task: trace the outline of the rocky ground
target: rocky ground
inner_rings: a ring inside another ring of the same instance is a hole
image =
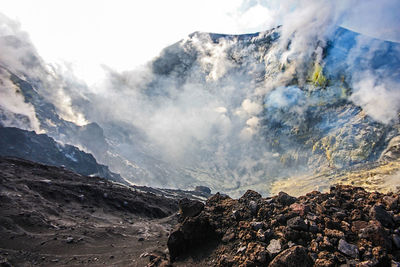
[[[366,192],[363,188],[348,186],[332,186],[329,193],[311,192],[303,196],[296,198],[282,192],[272,198],[263,198],[258,193],[249,190],[238,200],[217,193],[206,201],[205,205],[189,201],[180,203],[181,209],[180,222],[168,239],[169,255],[154,256],[151,266],[209,266],[360,266],[400,266],[400,211],[399,194],[389,193]]]
[[[126,186],[95,177],[86,177],[64,169],[13,158],[0,158],[0,266],[195,266],[400,266],[400,193],[388,193],[368,192],[360,187],[340,185],[331,187],[328,193],[314,191],[297,198],[282,192],[273,197],[264,198],[256,192],[249,190],[240,199],[233,199],[228,196],[217,193],[204,202],[199,201],[208,195],[207,188],[197,188],[202,192],[195,195],[190,192]]]
[[[84,265],[103,266],[145,266],[149,261],[146,251],[165,251],[168,236],[171,226],[177,223],[175,214],[178,208],[176,199],[161,197],[151,193],[118,184],[96,177],[86,177],[64,169],[12,158],[0,158],[0,266],[80,266]]]

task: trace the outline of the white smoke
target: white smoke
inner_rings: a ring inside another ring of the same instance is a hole
[[[346,63],[348,64],[348,71],[352,73],[352,85],[353,93],[350,100],[363,109],[367,115],[371,116],[374,120],[387,124],[398,120],[398,114],[400,110],[400,71],[399,67],[400,61],[400,44],[393,48],[393,44],[379,40],[370,38],[361,35],[356,38],[356,44],[349,52],[349,56]],[[391,62],[384,62],[384,66],[373,67],[370,62],[389,60],[396,60],[395,66],[391,66]],[[386,55],[384,53],[392,53],[392,56]]]
[[[10,81],[10,75],[4,71],[5,70],[0,69],[0,112],[5,113],[2,117],[2,122],[3,126],[10,127],[16,127],[28,130],[33,130],[37,132],[41,132],[40,128],[40,124],[36,116],[34,107],[29,103],[25,102],[24,97],[17,87]],[[23,119],[27,117],[27,120]]]
[[[361,106],[366,113],[371,116],[374,120],[387,124],[398,118],[400,107],[400,91],[399,84],[393,81],[386,79],[378,79],[370,72],[367,71],[360,74],[355,80],[357,81],[353,83],[354,92],[351,96],[350,99],[355,103]]]
[[[0,13],[0,57],[1,67],[5,68],[22,79],[29,79],[36,87],[35,89],[45,98],[55,105],[61,117],[68,121],[71,121],[79,125],[83,125],[88,123],[81,112],[74,110],[72,103],[71,94],[77,91],[75,87],[72,92],[65,92],[71,84],[68,84],[68,76],[72,71],[60,65],[47,65],[41,58],[32,44],[27,33],[21,30],[19,24]],[[2,92],[9,97],[0,100],[4,106],[8,105],[5,101],[17,103],[21,100],[21,96],[16,94],[14,100],[12,100],[12,90]],[[30,109],[33,113],[29,114],[28,118],[35,118],[36,116],[34,109]],[[11,81],[8,81],[6,86],[1,89],[5,90],[10,87]],[[73,86],[79,84],[73,76]],[[28,109],[25,109],[25,115],[28,115]]]
[[[288,114],[297,114],[293,120],[285,123],[291,127],[303,119],[305,110],[309,104],[304,98],[303,88],[315,63],[323,64],[322,57],[329,38],[338,25],[342,23],[343,16],[355,1],[327,1],[303,0],[299,1],[275,1],[274,5],[278,9],[266,12],[268,27],[282,25],[273,31],[281,37],[265,51],[252,45],[248,47],[242,46],[239,39],[234,37],[215,41],[207,34],[198,33],[177,44],[178,48],[174,56],[160,55],[168,59],[160,68],[162,73],[157,73],[151,63],[136,70],[119,73],[105,67],[108,76],[105,82],[89,89],[69,77],[69,69],[56,68],[41,80],[47,80],[45,88],[40,88],[55,105],[62,117],[79,125],[93,120],[101,125],[119,124],[137,127],[146,137],[147,146],[165,161],[181,168],[200,171],[194,173],[208,172],[212,178],[206,183],[219,188],[263,184],[269,178],[284,174],[279,161],[280,154],[267,150],[262,134],[263,114],[266,105],[279,108]],[[388,124],[397,114],[400,101],[397,95],[396,83],[363,68],[353,79],[353,94],[350,99],[374,119]],[[24,73],[26,67],[17,57],[4,58],[4,62]],[[354,66],[358,57],[348,59],[348,64]],[[11,54],[18,54],[22,50],[14,49]],[[167,68],[173,68],[176,60],[177,67],[169,72]],[[10,28],[18,32],[18,25]],[[295,105],[292,99],[288,94],[295,97]],[[264,103],[267,95],[269,100]],[[262,35],[273,34],[267,32]]]

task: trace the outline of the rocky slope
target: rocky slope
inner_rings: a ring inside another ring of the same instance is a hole
[[[312,178],[315,172],[338,170],[383,159],[397,159],[396,152],[387,158],[382,156],[399,133],[399,122],[395,90],[400,67],[399,44],[370,38],[342,28],[337,28],[323,40],[315,40],[317,33],[307,33],[305,51],[295,51],[295,36],[286,40],[281,27],[264,32],[244,35],[227,35],[197,32],[165,49],[142,70],[117,73],[110,70],[107,82],[98,94],[68,73],[47,65],[41,59],[30,42],[19,33],[0,37],[0,45],[7,55],[0,57],[0,81],[1,91],[9,101],[0,105],[1,124],[44,132],[56,140],[77,146],[93,154],[97,161],[134,183],[143,185],[186,189],[201,185],[238,197],[248,189],[257,188],[263,194],[270,194],[274,183],[289,177],[307,176]]]
[[[62,166],[69,170],[73,171],[86,176],[92,175],[101,177],[124,184],[128,184],[128,182],[119,175],[111,172],[108,167],[97,163],[94,157],[90,154],[86,153],[71,145],[64,145],[56,142],[51,138],[44,134],[37,134],[32,131],[28,131],[12,127],[0,127],[0,156],[17,157],[49,165],[58,166]]]
[[[166,246],[159,245],[159,242],[166,242],[168,231],[175,220],[173,215],[177,209],[177,200],[173,198],[166,198],[144,191],[113,183],[105,179],[94,177],[86,177],[58,167],[44,165],[24,160],[0,157],[0,236],[0,250],[1,266],[80,266],[84,265],[131,266],[144,266],[149,259],[139,256],[144,252],[158,248],[165,251]]]
[[[308,266],[400,266],[400,195],[392,193],[384,194],[376,192],[368,192],[359,187],[337,185],[330,188],[329,194],[314,191],[297,198],[281,192],[276,196],[265,198],[253,191],[247,191],[240,199],[233,199],[225,195],[217,194],[208,199],[205,205],[186,201],[180,203],[181,211],[180,223],[170,235],[168,241],[169,255],[158,255],[148,266],[166,266],[170,263],[176,266]]]
[[[246,266],[342,266],[400,266],[400,195],[396,193],[367,192],[361,187],[339,185],[331,187],[328,193],[314,191],[296,198],[282,192],[275,196],[266,198],[249,189],[239,200],[217,193],[204,202],[198,202],[210,192],[207,188],[199,187],[198,193],[138,187],[129,187],[96,177],[86,177],[61,168],[13,158],[0,158],[0,261],[3,266],[79,266],[83,265],[96,266]]]

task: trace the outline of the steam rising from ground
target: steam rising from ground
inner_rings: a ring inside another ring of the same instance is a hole
[[[16,86],[10,82],[10,78],[8,73],[0,72],[0,104],[1,124],[8,127],[18,127],[18,128],[40,132],[40,124],[36,116],[34,108],[31,104],[25,102],[23,96]]]
[[[356,2],[303,0],[294,2],[275,3],[280,7],[270,14],[283,26],[270,32],[261,33],[258,39],[270,34],[272,40],[265,51],[253,44],[245,45],[236,37],[215,40],[208,34],[197,33],[162,52],[159,58],[137,70],[118,73],[106,68],[107,78],[102,85],[89,89],[69,76],[68,69],[54,69],[62,78],[50,79],[47,91],[43,89],[65,119],[84,125],[88,120],[97,122],[103,126],[119,123],[137,128],[144,134],[147,152],[173,165],[193,172],[198,180],[213,188],[227,190],[239,187],[243,188],[263,184],[267,181],[294,172],[299,172],[301,168],[283,169],[280,154],[266,147],[263,132],[270,130],[264,128],[266,107],[284,110],[298,120],[305,120],[305,108],[312,103],[304,97],[304,90],[309,85],[310,72],[316,65],[325,67],[323,57],[328,45],[328,40],[341,23],[346,11]],[[352,75],[350,80],[353,90],[350,100],[360,107],[375,120],[384,123],[390,123],[397,119],[400,105],[399,82],[395,77],[398,73],[385,74],[385,69],[366,66],[362,60],[373,56],[378,48],[369,43],[367,54],[361,37],[347,59],[346,68]],[[34,121],[32,108],[23,105],[21,98],[17,101],[6,100],[8,104],[18,102],[15,106]],[[19,60],[14,62],[0,55],[0,59],[23,73],[27,67]],[[3,95],[6,91],[8,98],[18,99],[2,87]],[[19,33],[16,26],[11,23],[14,34]],[[50,72],[45,80],[56,75]],[[23,52],[23,49],[16,49],[13,53]],[[356,56],[363,54],[362,59]],[[290,125],[289,119],[285,124]]]
[[[324,68],[323,53],[335,31],[345,15],[355,2],[341,2],[304,0],[296,3],[295,9],[292,2],[281,4],[279,12],[274,14],[284,26],[275,31],[281,36],[269,49],[267,53],[262,55],[255,47],[241,47],[239,39],[221,39],[217,43],[210,35],[198,33],[179,43],[179,49],[196,56],[194,60],[178,51],[173,51],[175,58],[166,52],[160,56],[168,62],[161,66],[167,74],[154,72],[154,63],[138,71],[119,74],[112,73],[106,84],[98,90],[101,94],[95,94],[95,105],[103,107],[111,100],[115,102],[100,119],[96,113],[88,117],[105,124],[109,120],[118,120],[135,125],[146,133],[151,143],[160,148],[162,158],[168,162],[184,167],[197,168],[219,172],[227,184],[238,184],[243,187],[290,173],[290,169],[282,170],[279,153],[273,153],[267,149],[262,135],[264,115],[264,104],[281,108],[288,107],[293,114],[298,113],[298,120],[304,119],[304,112],[310,101],[302,98],[303,92],[297,87],[288,87],[295,79],[300,89],[307,84],[314,64],[321,64]],[[359,44],[351,52],[354,57],[349,57],[347,63],[353,76],[350,81],[354,90],[350,100],[362,107],[366,113],[379,122],[388,123],[396,118],[400,104],[398,96],[398,83],[387,79],[387,76],[376,70],[369,70],[368,65],[361,68],[353,68],[361,59],[355,55],[363,53],[362,39],[358,39]],[[380,47],[368,46],[372,55]],[[283,96],[281,92],[293,94],[288,98]],[[296,103],[288,101],[297,95]],[[174,67],[174,60],[179,61],[178,68]],[[246,62],[239,67],[236,62]],[[377,108],[376,100],[381,104]],[[172,67],[171,71],[165,70]]]
[[[32,129],[38,132],[40,127],[33,106],[27,103],[21,93],[17,93],[13,88],[15,87],[10,81],[10,77],[5,77],[14,74],[36,85],[36,90],[45,98],[56,106],[60,116],[79,125],[83,125],[87,123],[83,116],[83,114],[73,109],[71,105],[71,95],[76,94],[72,92],[64,92],[67,87],[68,79],[67,72],[63,72],[61,66],[51,66],[42,61],[31,42],[27,33],[20,30],[20,25],[16,22],[8,18],[0,13],[0,64],[3,81],[1,93],[8,96],[0,98],[0,105],[12,112],[16,112],[18,108],[22,111],[18,112],[28,117],[31,125],[25,125],[25,129]],[[11,102],[17,108],[10,109]],[[75,77],[73,83],[78,84]]]

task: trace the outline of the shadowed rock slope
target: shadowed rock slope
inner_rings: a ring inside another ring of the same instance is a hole
[[[141,192],[130,187],[114,183],[102,178],[83,176],[62,168],[44,165],[24,160],[0,157],[0,266],[75,266],[90,265],[121,266],[144,266],[148,260],[140,256],[145,250],[157,248],[164,249],[158,242],[166,243],[167,234],[175,217],[171,217],[178,208],[176,199],[157,196],[153,193]]]
[[[55,166],[63,166],[68,169],[83,175],[99,176],[106,179],[124,184],[128,184],[128,182],[118,174],[111,172],[106,165],[98,164],[92,154],[82,151],[76,147],[71,145],[64,145],[55,141],[54,139],[44,134],[37,134],[33,131],[28,131],[13,127],[0,127],[0,156],[16,157],[34,161]]]

